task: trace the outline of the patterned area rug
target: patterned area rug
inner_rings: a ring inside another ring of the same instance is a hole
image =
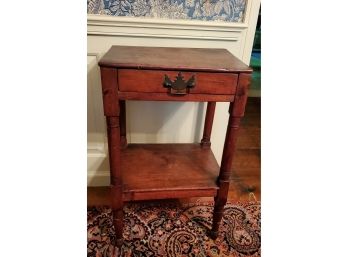
[[[88,209],[88,257],[147,256],[184,257],[224,256],[245,257],[250,256],[255,257],[260,255],[260,247],[261,207],[259,202],[253,202],[233,204],[226,204],[223,220],[218,238],[214,241],[208,237],[207,233],[211,227],[212,219],[213,203],[199,203],[181,205],[157,203],[137,203],[127,204],[124,209],[125,213],[124,243],[121,249],[114,249],[112,243],[115,239],[111,209],[107,207],[93,207]]]

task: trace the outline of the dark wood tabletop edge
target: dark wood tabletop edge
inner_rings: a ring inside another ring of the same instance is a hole
[[[245,69],[216,69],[201,67],[197,67],[195,68],[182,66],[178,67],[168,66],[169,67],[161,66],[154,66],[145,64],[143,65],[137,65],[125,63],[119,63],[103,62],[102,60],[97,63],[101,67],[115,68],[128,69],[149,70],[164,70],[171,71],[169,70],[182,71],[195,71],[200,72],[198,71],[205,72],[228,73],[235,72],[252,73],[253,69],[247,66],[247,68]]]

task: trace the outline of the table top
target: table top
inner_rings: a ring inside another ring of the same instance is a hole
[[[220,72],[242,72],[251,73],[252,69],[237,58],[225,49],[197,48],[156,47],[115,46],[114,44],[109,50],[99,61],[99,65],[103,67],[128,68],[144,69],[167,70],[197,71]]]

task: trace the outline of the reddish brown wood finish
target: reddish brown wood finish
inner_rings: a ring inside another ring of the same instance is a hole
[[[123,173],[124,194],[124,199],[129,200],[161,199],[170,198],[176,198],[178,194],[182,197],[190,197],[193,195],[202,196],[202,194],[206,196],[215,196],[218,188],[216,182],[219,172],[219,166],[211,150],[201,148],[199,144],[129,144],[127,149],[121,151],[121,169],[126,172]]]
[[[217,102],[230,102],[234,100],[234,95],[224,95],[202,94],[196,94],[176,95],[172,95],[165,93],[151,93],[129,92],[120,92],[119,91],[118,96],[120,100],[132,100],[155,101],[181,101],[200,102],[204,101]]]
[[[233,165],[227,202],[232,201],[248,202],[251,200],[261,201],[261,177],[260,173],[261,167],[261,148],[260,144],[261,138],[261,133],[260,115],[261,103],[260,98],[248,97],[247,104],[245,110],[245,114],[240,125],[238,132],[238,137],[235,151],[233,159]],[[111,195],[108,187],[87,187],[87,205],[88,207],[109,205],[111,201]],[[190,198],[167,199],[163,201],[170,201],[176,203],[195,203],[197,200],[202,201],[210,201],[211,197],[194,197]]]
[[[117,70],[110,68],[101,67],[102,92],[103,98],[103,103],[104,115],[107,116],[119,116],[118,98],[117,95]]]
[[[228,125],[227,129],[221,165],[219,177],[218,181],[219,189],[216,197],[215,198],[215,202],[213,218],[213,223],[211,232],[211,236],[214,240],[218,236],[218,232],[219,226],[221,222],[224,207],[227,201],[229,187],[232,170],[233,156],[236,144],[237,134],[241,118],[244,114],[245,107],[247,99],[247,92],[249,87],[250,81],[250,74],[240,74],[239,81],[237,89],[237,94],[234,102],[230,104],[229,113],[230,113]]]
[[[116,245],[122,245],[123,212],[122,187],[122,178],[120,156],[120,110],[118,98],[117,72],[115,69],[107,68],[102,68],[101,71],[103,95],[104,112],[107,117],[107,127],[108,141],[109,157],[110,169],[111,191],[113,196],[112,200],[113,222],[116,232]]]
[[[171,70],[188,71],[223,72],[240,72],[251,73],[252,69],[246,65],[228,51],[224,49],[186,48],[162,47],[145,47],[123,46],[112,46],[99,62],[99,66],[119,68],[144,69]]]
[[[125,101],[119,101],[120,105],[120,130],[121,140],[120,145],[121,143],[121,148],[123,149],[127,147],[126,129],[126,105]]]
[[[109,155],[110,169],[111,177],[110,175],[111,185],[111,191],[113,196],[112,201],[113,219],[113,223],[115,227],[116,233],[116,240],[118,245],[122,244],[123,215],[122,184],[121,162],[120,159],[120,134],[119,117],[115,116],[115,117],[108,116],[107,119],[107,127],[108,137]]]
[[[214,239],[217,235],[227,197],[232,165],[232,160],[240,119],[244,114],[251,69],[224,49],[159,48],[113,46],[99,63],[101,67],[104,113],[107,118],[108,139],[110,163],[112,205],[116,235],[116,245],[122,245],[123,211],[123,201],[202,196],[215,196],[215,204],[211,234]],[[126,139],[125,100],[187,101],[208,101],[203,139],[201,144],[131,145],[127,145]],[[217,101],[230,101],[230,115],[220,170],[209,145],[214,115],[215,105]],[[197,86],[185,95],[171,95],[167,89],[162,88],[164,74],[171,76],[177,75],[177,71],[183,71],[185,78],[197,73]]]
[[[210,139],[211,134],[212,130],[213,122],[215,111],[216,102],[208,102],[207,104],[207,108],[206,112],[204,128],[203,137],[201,141],[201,146],[204,147],[210,147],[211,144]]]
[[[118,74],[119,90],[123,92],[128,92],[169,93],[169,89],[164,87],[163,85],[165,74],[173,81],[174,81],[178,75],[178,71],[169,71],[147,70],[141,70],[119,69]],[[181,72],[186,82],[193,74],[195,77],[195,87],[189,90],[189,94],[204,94],[227,95],[235,94],[238,78],[238,74],[230,73],[213,73],[191,72]]]

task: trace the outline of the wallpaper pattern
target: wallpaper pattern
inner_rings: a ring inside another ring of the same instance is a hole
[[[243,22],[243,20],[246,7],[246,0],[87,0],[87,14],[97,14],[119,16],[144,17],[175,19],[191,19],[209,21]]]

